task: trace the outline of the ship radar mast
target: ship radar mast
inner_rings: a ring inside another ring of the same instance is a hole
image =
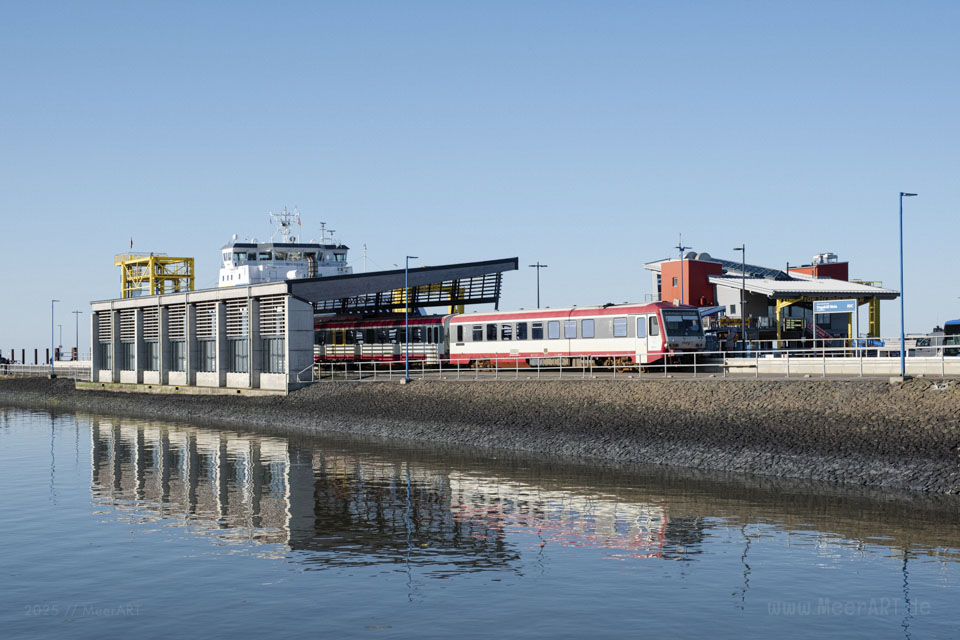
[[[331,244],[334,244],[334,236],[335,230],[326,230],[326,222],[320,222],[321,234],[321,244],[326,244],[327,234],[329,234]]]
[[[270,220],[271,224],[276,224],[278,228],[271,238],[272,242],[279,231],[282,243],[291,243],[296,241],[296,237],[291,235],[292,231],[291,226],[295,221],[299,228],[301,225],[299,212],[295,209],[291,213],[285,206],[281,213],[269,212]]]

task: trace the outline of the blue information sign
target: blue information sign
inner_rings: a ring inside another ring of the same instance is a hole
[[[854,299],[849,299],[845,300],[815,301],[813,304],[814,313],[819,314],[846,313],[855,313],[857,310],[857,301]]]

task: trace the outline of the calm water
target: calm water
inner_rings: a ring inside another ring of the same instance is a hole
[[[893,494],[868,494],[734,477],[724,482],[674,471],[597,469],[447,450],[391,447],[351,440],[247,433],[163,423],[0,409],[0,634],[4,637],[370,637],[768,637],[960,638],[960,501]]]

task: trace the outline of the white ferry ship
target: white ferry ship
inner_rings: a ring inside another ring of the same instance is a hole
[[[218,287],[228,287],[305,278],[322,277],[351,274],[353,270],[347,263],[348,247],[333,240],[333,231],[325,229],[325,223],[321,223],[321,242],[299,242],[297,237],[293,235],[293,224],[302,227],[299,212],[289,212],[285,207],[280,214],[270,213],[271,221],[279,227],[269,242],[238,241],[236,234],[221,250],[222,258],[219,273]],[[276,240],[278,232],[281,239]]]

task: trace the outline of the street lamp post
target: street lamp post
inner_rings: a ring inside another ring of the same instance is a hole
[[[905,377],[905,346],[904,323],[904,292],[903,257],[903,197],[915,197],[919,194],[913,193],[899,192],[899,256],[900,278],[900,378]]]
[[[84,312],[79,310],[75,310],[71,312],[75,315],[76,333],[76,337],[75,341],[76,347],[76,353],[75,357],[79,362],[79,315]]]
[[[742,279],[740,301],[741,329],[741,341],[745,341],[746,336],[745,329],[745,244],[742,244],[741,247],[735,247],[733,250],[742,252],[742,264],[741,273]]]
[[[55,377],[53,360],[54,354],[54,304],[61,301],[53,298],[51,301],[51,341],[50,356],[49,360],[50,362],[50,377],[51,379]]]
[[[404,307],[405,313],[405,376],[404,380],[408,383],[410,381],[409,370],[409,317],[410,297],[408,281],[409,259],[418,259],[418,257],[407,255],[405,265],[405,285],[404,289],[405,293]]]
[[[690,248],[682,245],[682,234],[680,234],[678,244],[675,248],[677,248],[679,252],[680,260],[680,304],[684,304],[684,278],[683,269],[684,251]]]
[[[529,267],[536,268],[537,270],[537,308],[540,309],[540,268],[548,268],[548,265],[542,264],[538,260],[536,264],[529,265]]]

